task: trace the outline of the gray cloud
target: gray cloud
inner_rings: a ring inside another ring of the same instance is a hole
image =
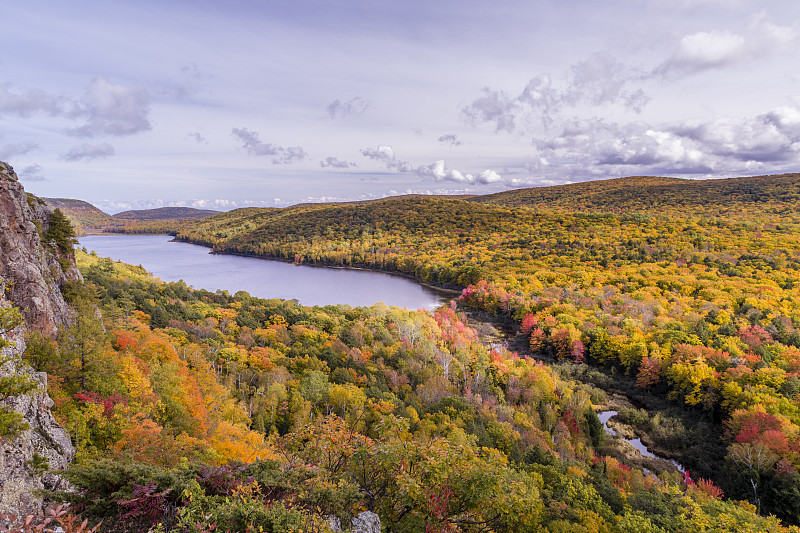
[[[47,181],[43,174],[43,168],[39,165],[35,164],[26,167],[17,173],[21,180],[31,182],[36,182]]]
[[[765,172],[788,171],[800,163],[800,106],[782,106],[760,115],[739,119],[721,118],[706,122],[679,122],[656,125],[638,122],[621,125],[599,119],[573,120],[565,122],[559,134],[533,139],[539,156],[526,167],[528,171],[540,178],[573,177],[583,180],[593,177],[609,177],[642,173],[666,175],[717,175]]]
[[[66,99],[45,93],[45,92],[34,89],[27,89],[17,92],[10,92],[8,85],[0,86],[0,115],[5,114],[19,116],[25,118],[37,113],[44,113],[54,117],[63,114],[69,103]]]
[[[382,163],[389,169],[399,172],[410,172],[414,170],[413,165],[407,161],[398,160],[392,147],[387,145],[379,145],[376,149],[368,148],[360,150],[363,156]]]
[[[90,161],[96,159],[102,159],[114,155],[114,147],[108,143],[104,143],[95,145],[85,143],[75,147],[65,154],[60,157],[66,161],[76,161],[83,160]]]
[[[186,138],[195,140],[198,143],[204,144],[208,144],[208,140],[198,132],[194,132],[186,135]]]
[[[443,134],[438,139],[439,142],[449,144],[453,146],[459,146],[463,144],[461,140],[458,139],[457,135],[453,134]]]
[[[309,157],[303,148],[299,146],[289,147],[284,147],[270,143],[265,143],[260,140],[258,132],[248,130],[247,128],[233,128],[231,133],[235,136],[242,142],[242,147],[246,150],[248,154],[258,156],[274,156],[271,160],[273,164],[289,164],[303,161]]]
[[[704,151],[721,159],[749,163],[772,163],[777,164],[797,160],[800,155],[800,107],[783,106],[758,116],[739,120],[727,119],[720,119],[707,123],[681,123],[670,128],[672,133],[694,142]]]
[[[148,117],[150,109],[150,98],[147,90],[111,84],[105,78],[98,76],[90,84],[78,110],[74,113],[74,117],[86,118],[86,124],[69,132],[73,135],[81,137],[92,137],[100,135],[126,136],[150,130],[151,126]]]
[[[550,128],[563,109],[584,106],[597,107],[619,105],[630,111],[641,112],[649,100],[642,88],[633,86],[646,78],[640,71],[628,67],[608,55],[597,53],[584,60],[573,64],[560,82],[556,82],[548,73],[533,77],[516,97],[488,87],[482,89],[483,95],[461,109],[461,116],[473,125],[494,123],[496,132],[505,131],[511,133],[521,126],[527,130],[539,124]]]
[[[361,114],[371,107],[372,103],[370,100],[359,97],[355,97],[350,100],[343,102],[338,99],[335,100],[328,105],[327,110],[331,118],[332,119]]]
[[[358,167],[357,163],[353,162],[344,161],[332,156],[331,156],[320,162],[320,166],[323,168],[347,168]]]
[[[516,126],[515,122],[516,118],[515,115],[520,106],[518,99],[511,97],[502,91],[497,91],[485,86],[482,90],[483,96],[475,100],[469,105],[462,108],[461,112],[463,117],[468,121],[474,125],[485,123],[495,123],[495,128],[497,132],[503,131],[512,132]]]
[[[23,142],[10,143],[0,146],[0,160],[7,161],[13,157],[26,154],[40,148],[39,145],[30,141],[21,141]]]

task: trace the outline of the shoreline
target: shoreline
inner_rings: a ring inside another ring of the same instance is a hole
[[[264,256],[242,252],[220,252],[205,244],[188,240],[179,239],[174,235],[166,233],[130,233],[107,231],[100,231],[86,232],[79,237],[126,236],[146,235],[171,237],[170,242],[179,242],[203,247],[209,249],[209,254],[218,255],[227,255],[253,258],[268,261],[274,261],[293,265],[320,268],[373,272],[407,279],[438,294],[443,297],[456,300],[462,293],[463,289],[445,287],[421,281],[412,275],[396,271],[391,271],[374,268],[350,266],[332,265],[316,263],[299,263],[283,258]]]

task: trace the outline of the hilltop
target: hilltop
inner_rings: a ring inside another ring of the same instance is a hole
[[[747,206],[784,210],[788,205],[795,204],[800,197],[800,173],[790,174],[706,180],[695,180],[661,177],[638,176],[554,186],[519,189],[469,198],[471,202],[543,209],[572,211],[643,212],[663,208],[676,208],[696,213],[721,214]]]
[[[162,208],[139,210],[131,210],[118,213],[112,216],[116,219],[129,220],[156,220],[179,219],[196,219],[209,217],[220,213],[220,211],[191,208],[189,207],[162,207]]]
[[[79,230],[86,232],[102,230],[119,230],[123,227],[135,222],[202,219],[220,213],[219,211],[198,209],[186,207],[167,207],[143,210],[128,210],[111,216],[88,202],[76,199],[58,198],[44,198],[43,200],[50,206],[61,210]]]
[[[122,223],[93,205],[82,200],[62,198],[42,198],[51,207],[60,209],[71,221],[75,226],[83,230],[98,230],[105,227],[121,226]]]

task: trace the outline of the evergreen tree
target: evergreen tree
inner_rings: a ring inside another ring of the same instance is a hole
[[[73,244],[77,243],[75,236],[75,230],[71,223],[59,208],[54,210],[49,219],[48,230],[43,236],[43,241],[48,242],[54,242],[63,253],[68,253],[72,251]]]

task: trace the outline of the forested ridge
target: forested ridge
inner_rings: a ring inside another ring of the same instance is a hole
[[[181,239],[213,246],[219,252],[251,254],[309,264],[371,268],[405,273],[426,282],[464,288],[458,302],[431,313],[393,308],[305,307],[290,302],[192,290],[181,283],[160,283],[138,268],[78,252],[84,282],[63,289],[78,311],[77,323],[55,340],[31,336],[26,358],[36,369],[48,372],[55,415],[71,433],[79,454],[68,475],[82,491],[68,498],[91,520],[103,519],[105,529],[188,531],[327,531],[334,515],[344,524],[364,509],[378,513],[385,531],[796,531],[800,518],[800,396],[800,316],[797,309],[800,260],[795,203],[782,190],[785,181],[759,177],[735,209],[704,203],[600,212],[564,193],[563,205],[546,209],[481,203],[479,198],[406,197],[348,204],[303,205],[285,209],[243,209],[201,220],[133,225],[129,231],[172,230]],[[623,408],[617,417],[662,453],[677,458],[690,470],[685,476],[667,468],[657,474],[637,468],[605,432],[595,413],[613,394],[626,393],[647,409]],[[481,342],[463,311],[484,315],[518,332],[526,345],[517,353]],[[632,179],[596,187],[682,186],[685,181]],[[646,205],[650,194],[626,203]]]
[[[461,303],[483,310],[528,332],[532,354],[542,357],[580,362],[638,385],[640,396],[666,397],[687,416],[705,418],[723,441],[704,448],[686,441],[675,428],[657,427],[658,421],[627,413],[656,446],[715,478],[729,496],[750,501],[794,524],[800,517],[798,426],[800,347],[798,220],[798,174],[697,182],[662,178],[633,178],[509,192],[465,199],[419,197],[378,200],[367,203],[307,205],[284,209],[243,209],[173,229],[179,239],[205,244],[222,253],[242,253],[312,264],[372,268],[405,273],[425,282],[465,288]]]

